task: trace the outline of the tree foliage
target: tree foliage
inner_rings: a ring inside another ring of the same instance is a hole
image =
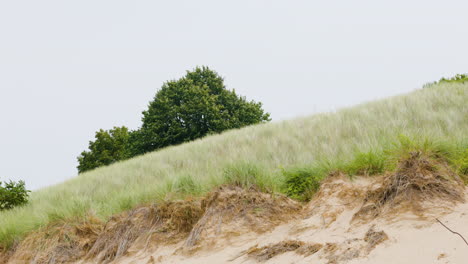
[[[78,159],[79,164],[77,168],[80,173],[105,165],[168,146],[182,143],[203,137],[209,134],[219,133],[228,129],[239,128],[258,123],[270,121],[269,114],[264,112],[261,103],[247,100],[244,96],[238,96],[234,90],[229,90],[225,87],[223,78],[207,67],[197,67],[192,71],[188,71],[185,76],[179,79],[166,82],[158,92],[150,103],[147,110],[143,112],[141,129],[129,132],[126,127],[115,127],[109,131],[99,130],[95,136],[95,141],[89,141],[89,150],[82,152]]]
[[[138,155],[164,147],[182,143],[202,137],[209,134],[218,133],[228,129],[239,128],[258,123],[266,122],[270,120],[269,114],[264,112],[261,103],[247,100],[244,96],[238,96],[234,90],[229,90],[225,87],[223,78],[207,67],[199,67],[192,71],[188,71],[186,75],[180,79],[166,82],[156,94],[153,101],[151,101],[147,110],[143,112],[142,125],[141,129],[132,133],[131,138],[131,155]]]
[[[0,211],[14,208],[14,207],[26,204],[28,201],[29,193],[30,191],[26,189],[24,181],[20,181],[16,182],[12,181],[4,182],[5,183],[0,182]]]
[[[129,133],[128,128],[124,127],[115,127],[109,130],[99,130],[95,135],[95,141],[89,141],[89,150],[82,152],[78,159],[79,164],[77,168],[80,173],[102,166],[111,164],[117,161],[123,160],[129,157],[128,152],[128,146]]]

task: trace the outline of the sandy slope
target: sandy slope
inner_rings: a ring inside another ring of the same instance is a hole
[[[384,264],[397,263],[401,264],[430,263],[468,263],[468,247],[459,236],[454,235],[435,220],[436,216],[450,228],[468,236],[468,202],[455,205],[437,203],[428,205],[435,208],[422,218],[410,213],[395,215],[389,215],[366,222],[352,221],[354,215],[360,208],[360,199],[352,199],[352,196],[362,197],[363,193],[358,191],[371,185],[369,179],[364,178],[351,182],[341,179],[332,180],[329,187],[322,187],[321,193],[305,208],[303,217],[280,225],[268,232],[262,234],[250,233],[218,241],[213,245],[196,251],[192,253],[181,250],[185,241],[174,245],[162,246],[152,250],[131,248],[127,256],[117,259],[115,263],[254,263],[260,262],[269,263],[379,263]],[[264,261],[255,258],[246,253],[253,246],[261,247],[288,240],[294,240],[325,245],[318,252],[309,256],[304,256],[292,251],[283,253]],[[363,239],[371,227],[378,231],[384,231],[388,239],[377,243],[374,248]]]

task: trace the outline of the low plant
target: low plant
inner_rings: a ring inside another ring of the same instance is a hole
[[[284,178],[284,192],[291,198],[303,201],[309,201],[315,193],[319,190],[321,180],[325,177],[326,173],[323,169],[317,167],[313,168],[303,168],[283,169],[282,171]]]

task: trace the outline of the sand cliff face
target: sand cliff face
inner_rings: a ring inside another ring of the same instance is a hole
[[[202,199],[171,202],[139,208],[114,217],[105,223],[92,219],[79,225],[61,224],[30,235],[8,257],[9,263],[248,263],[425,263],[468,263],[468,246],[460,236],[454,234],[441,224],[468,237],[468,203],[464,202],[468,191],[458,177],[443,163],[436,164],[416,153],[411,157],[401,162],[395,172],[373,177],[357,177],[351,180],[346,176],[336,173],[323,182],[319,191],[309,203],[299,203],[281,195],[262,192],[254,188],[246,189],[235,186],[222,186]]]

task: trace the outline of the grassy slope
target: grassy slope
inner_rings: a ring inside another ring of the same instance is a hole
[[[7,245],[28,232],[53,221],[75,217],[82,217],[90,212],[100,217],[104,218],[143,203],[185,195],[189,192],[196,196],[224,182],[226,168],[243,168],[242,164],[253,164],[263,172],[265,184],[278,190],[282,180],[279,168],[321,162],[337,162],[349,160],[359,151],[380,150],[388,144],[395,141],[400,134],[420,137],[424,136],[451,141],[467,140],[468,131],[468,84],[453,83],[444,83],[404,95],[368,103],[331,113],[320,114],[304,118],[249,127],[212,136],[190,143],[164,149],[130,160],[92,171],[58,185],[42,189],[31,194],[31,203],[24,207],[0,213],[0,244]]]

